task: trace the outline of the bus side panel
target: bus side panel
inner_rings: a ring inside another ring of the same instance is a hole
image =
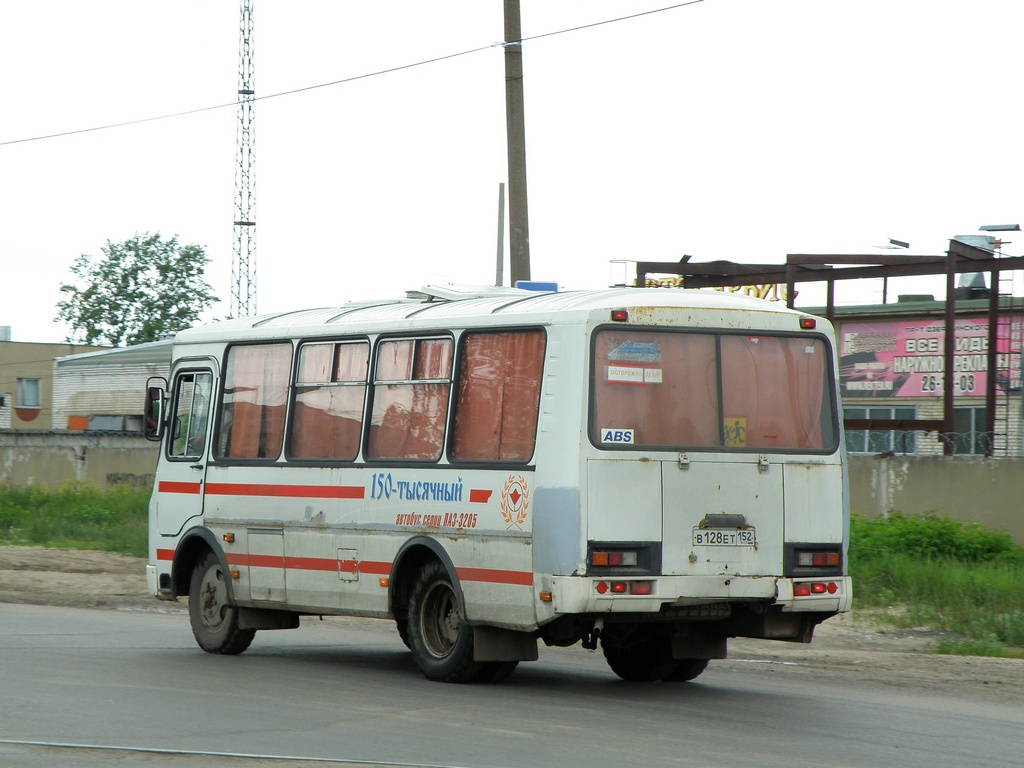
[[[573,487],[542,488],[536,490],[533,544],[534,571],[538,574],[555,574],[568,575],[585,567],[581,554],[583,550],[580,491]]]

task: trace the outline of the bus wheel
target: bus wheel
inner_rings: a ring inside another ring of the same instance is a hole
[[[238,626],[239,610],[230,602],[227,583],[227,577],[217,557],[209,551],[192,572],[189,594],[189,617],[194,636],[199,646],[208,653],[227,654],[239,654],[248,648],[255,635],[255,630],[240,630]]]
[[[427,562],[417,575],[410,594],[408,626],[410,645],[416,665],[427,678],[437,681],[455,683],[469,682],[478,679],[483,671],[481,664],[473,661],[473,629],[463,620],[455,591],[447,571],[438,560]]]
[[[677,666],[673,671],[663,678],[666,682],[686,682],[694,679],[700,675],[708,666],[710,660],[697,658],[695,659],[684,659],[678,660]]]
[[[505,662],[487,662],[481,664],[482,669],[477,678],[477,682],[495,684],[504,681],[514,672],[518,665],[519,661],[507,661]]]
[[[409,624],[407,618],[396,618],[395,622],[397,630],[402,641],[407,648],[411,648],[408,628]]]
[[[602,642],[602,649],[607,662],[614,673],[622,679],[631,682],[652,682],[664,679],[675,671],[679,662],[671,656],[671,642],[665,637],[657,637],[627,646],[609,644]]]

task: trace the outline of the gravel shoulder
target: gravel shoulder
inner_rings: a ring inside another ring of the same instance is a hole
[[[940,635],[928,629],[888,630],[855,612],[830,619],[820,626],[811,645],[741,639],[730,641],[730,659],[714,663],[737,668],[751,663],[764,664],[774,672],[824,680],[881,683],[907,689],[950,692],[957,695],[1024,702],[1024,659],[939,656],[930,653]],[[145,581],[145,559],[102,552],[13,546],[0,546],[0,602],[131,611],[176,612],[187,610],[184,603],[160,602],[148,594]]]

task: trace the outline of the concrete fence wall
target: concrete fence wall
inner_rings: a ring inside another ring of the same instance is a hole
[[[152,487],[158,453],[158,444],[147,441],[141,434],[86,433],[79,432],[0,431],[0,484],[19,487],[33,485],[54,489],[71,482],[83,482],[102,488],[121,483],[144,487]]]
[[[1018,545],[1024,545],[1024,458],[1003,458],[987,459],[969,456],[930,456],[926,457],[896,456],[885,458],[873,456],[851,456],[850,463],[851,509],[867,517],[878,517],[893,511],[909,514],[931,513],[982,524],[986,527],[1008,531]]]
[[[924,457],[897,457],[852,456],[850,462],[851,510],[868,517],[878,517],[895,510],[909,515],[930,512],[1007,530],[1018,544],[1024,545],[1024,458]],[[12,486],[38,485],[54,489],[71,481],[83,481],[102,488],[121,482],[148,488],[152,486],[158,451],[157,445],[136,434],[96,434],[77,432],[32,432],[0,431],[0,483]]]

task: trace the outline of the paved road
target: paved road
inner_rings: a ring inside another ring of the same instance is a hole
[[[318,764],[296,759],[266,761],[224,756],[254,754],[319,759],[327,764],[449,766],[501,768],[664,766],[922,766],[1019,767],[1024,759],[1024,715],[1019,704],[857,684],[825,683],[774,664],[715,663],[695,684],[630,685],[616,680],[598,654],[577,649],[541,649],[541,661],[524,665],[503,685],[454,686],[432,683],[421,677],[389,623],[368,620],[306,619],[297,631],[259,633],[253,647],[239,658],[205,655],[194,645],[186,615],[0,605],[0,766],[7,768],[116,765],[199,766],[261,765],[270,768]],[[87,750],[82,745],[128,748],[123,750]]]

